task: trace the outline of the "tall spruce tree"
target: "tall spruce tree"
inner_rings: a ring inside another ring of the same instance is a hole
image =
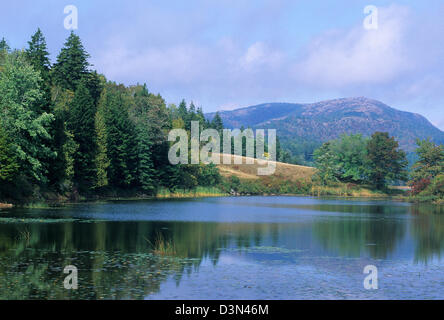
[[[85,50],[79,37],[72,31],[61,51],[53,68],[53,79],[54,83],[64,89],[75,91],[82,77],[87,74],[89,65],[88,61],[89,55]]]
[[[60,120],[59,120],[52,104],[51,97],[50,62],[47,48],[46,41],[39,27],[28,43],[28,47],[25,52],[28,60],[35,70],[39,72],[41,79],[39,84],[43,94],[41,100],[35,102],[34,107],[37,113],[41,113],[45,112],[54,114],[55,118],[49,129],[49,134],[52,136],[47,147],[55,152],[54,156],[48,159],[44,159],[43,164],[46,168],[49,184],[53,186],[61,182],[64,176],[62,173],[64,169],[63,166],[63,162],[60,162],[60,156],[62,152],[61,145],[59,147],[55,138],[59,136],[58,130],[60,125]]]
[[[221,117],[220,116],[219,112],[216,112],[215,116],[214,117],[211,122],[211,128],[215,129],[220,132],[221,131],[223,130],[223,122]],[[242,130],[243,132],[243,129]]]
[[[107,109],[105,118],[107,130],[107,147],[110,164],[108,172],[109,174],[109,180],[113,186],[124,187],[130,186],[136,181],[137,171],[137,147],[136,130],[134,125],[129,116],[129,106],[132,102],[132,98],[128,93],[125,87],[122,85],[117,86],[113,84],[107,87],[107,97],[106,101]]]
[[[3,37],[1,41],[0,39],[0,52],[3,51],[9,52],[10,50],[10,48],[5,38]]]
[[[87,192],[96,185],[97,173],[96,162],[95,162],[97,146],[96,141],[95,121],[96,109],[94,105],[94,101],[86,85],[86,81],[81,81],[79,84],[70,107],[68,124],[68,128],[74,136],[74,140],[78,147],[74,155],[74,165],[73,163],[74,172],[73,181],[81,192]]]
[[[110,164],[109,159],[107,153],[107,135],[105,118],[106,108],[106,98],[107,92],[105,87],[102,92],[98,105],[95,122],[97,141],[96,168],[97,166],[97,180],[96,187],[100,188],[108,185],[108,169]]]
[[[26,55],[28,60],[35,70],[39,72],[41,79],[40,83],[40,87],[43,93],[42,101],[38,103],[37,107],[39,108],[41,112],[51,112],[51,98],[50,75],[50,65],[49,54],[47,48],[46,41],[40,29],[39,28],[28,43],[28,47],[26,50]]]
[[[3,184],[11,181],[15,178],[19,171],[19,165],[17,161],[17,158],[15,154],[13,149],[13,145],[10,138],[2,126],[0,126],[0,183]]]

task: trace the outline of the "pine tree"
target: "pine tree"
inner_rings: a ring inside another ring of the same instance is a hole
[[[7,42],[4,37],[3,37],[1,41],[0,42],[0,52],[2,51],[6,51],[7,53],[10,52],[10,48]]]
[[[221,117],[220,116],[219,112],[216,112],[216,113],[212,121],[211,122],[211,128],[215,129],[220,132],[221,131],[222,131],[224,127],[223,126],[223,122]]]
[[[90,94],[89,90],[87,89],[85,81],[81,81],[75,93],[69,113],[68,128],[74,136],[74,142],[79,146],[74,155],[74,165],[73,163],[74,173],[73,180],[81,192],[87,192],[96,184],[97,172],[95,159],[97,147],[96,145],[95,122],[96,109],[94,105],[94,101]]]
[[[26,55],[28,60],[35,70],[39,72],[41,79],[40,83],[40,87],[44,92],[42,100],[38,105],[39,110],[36,112],[50,112],[51,110],[50,106],[51,102],[50,74],[50,67],[49,54],[47,50],[46,41],[40,29],[38,29],[36,33],[32,36],[31,41],[28,42],[29,47],[26,51]]]
[[[179,105],[178,110],[178,114],[180,118],[185,121],[187,117],[188,113],[187,106],[185,100],[183,99]]]
[[[54,108],[51,99],[50,63],[49,56],[47,49],[46,41],[40,29],[39,28],[28,43],[28,49],[26,49],[26,57],[35,70],[39,72],[41,79],[39,83],[40,87],[43,92],[41,100],[35,102],[34,106],[36,113],[52,113],[56,116]],[[48,143],[48,148],[55,152],[56,156],[43,160],[43,164],[46,169],[49,182],[49,184],[54,185],[61,182],[63,178],[63,174],[60,173],[65,169],[59,167],[64,164],[60,161],[59,156],[62,152],[61,146],[58,146],[56,140],[53,138],[59,135],[58,131],[60,123],[57,116],[55,120],[51,125],[49,132],[51,139]]]
[[[206,119],[203,112],[202,107],[198,107],[196,114],[196,119],[198,122],[199,120],[200,126],[202,129],[206,129],[208,127]]]
[[[128,94],[125,87],[119,86],[111,85],[107,87],[107,101],[106,99],[107,110],[105,118],[107,130],[107,145],[108,155],[110,162],[109,171],[109,180],[113,186],[126,187],[131,185],[135,182],[137,173],[137,144],[135,127],[129,117],[128,107],[131,103],[131,98]]]
[[[88,61],[89,55],[84,48],[79,37],[72,32],[71,33],[57,58],[57,61],[53,69],[53,80],[56,85],[68,90],[75,91],[82,77],[87,74],[89,65]]]
[[[97,149],[96,161],[97,173],[97,180],[96,187],[100,188],[108,185],[108,169],[110,164],[107,153],[107,136],[105,119],[106,105],[106,97],[107,91],[104,89],[99,100],[98,107],[95,119],[95,124],[97,140]]]
[[[138,128],[138,144],[137,148],[138,160],[138,179],[143,191],[149,194],[154,194],[156,187],[156,171],[154,167],[152,156],[152,144],[149,137],[148,132],[144,127],[139,125]]]

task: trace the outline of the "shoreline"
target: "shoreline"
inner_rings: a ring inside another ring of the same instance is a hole
[[[27,203],[14,204],[6,203],[0,203],[0,209],[21,208],[32,208],[36,209],[41,208],[54,208],[85,203],[94,203],[118,201],[170,200],[187,199],[209,198],[220,197],[252,197],[256,196],[271,197],[283,196],[288,197],[301,197],[324,198],[332,198],[349,200],[364,199],[387,200],[401,202],[429,204],[434,205],[444,205],[444,203],[437,201],[421,201],[417,199],[416,200],[405,196],[384,194],[386,195],[359,195],[355,196],[351,195],[327,195],[305,194],[265,194],[229,194],[225,193],[215,194],[204,194],[191,192],[186,194],[177,194],[171,193],[167,195],[147,196],[130,196],[118,197],[109,196],[93,198],[87,198],[76,201],[39,201]]]

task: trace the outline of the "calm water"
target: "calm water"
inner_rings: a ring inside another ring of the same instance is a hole
[[[30,299],[35,298],[70,299],[444,299],[444,208],[435,206],[417,206],[405,203],[383,201],[322,199],[299,197],[235,197],[186,200],[115,202],[100,204],[84,204],[58,209],[21,209],[0,211],[0,299]],[[363,268],[370,263],[378,268],[379,281],[377,290],[365,290]],[[79,290],[65,290],[63,268],[68,265],[74,265],[78,268]],[[174,247],[174,256],[162,256],[157,253],[159,236]]]

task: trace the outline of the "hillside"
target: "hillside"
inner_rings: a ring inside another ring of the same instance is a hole
[[[256,128],[275,128],[284,148],[296,149],[293,144],[310,142],[316,145],[329,140],[337,138],[342,134],[359,133],[368,136],[377,131],[386,131],[397,138],[402,148],[408,152],[414,151],[416,138],[423,139],[429,137],[436,143],[444,143],[444,132],[435,127],[425,118],[418,114],[397,110],[381,102],[363,97],[347,98],[324,101],[310,104],[268,103],[230,111],[221,111],[220,115],[226,127],[231,128],[249,127]],[[210,113],[206,115],[211,120],[215,113]],[[297,154],[297,149],[292,152]]]
[[[266,165],[259,164],[256,158],[254,165],[250,164],[246,164],[247,157],[242,157],[242,164],[234,164],[234,158],[241,156],[232,155],[232,164],[223,164],[221,159],[221,164],[218,165],[221,175],[227,177],[234,175],[241,179],[248,180],[268,180],[270,176],[261,176],[257,175],[257,171],[258,167],[266,167]],[[276,169],[274,173],[271,177],[279,178],[284,180],[293,181],[303,180],[310,181],[315,169],[311,167],[289,164],[280,162],[276,162]]]

